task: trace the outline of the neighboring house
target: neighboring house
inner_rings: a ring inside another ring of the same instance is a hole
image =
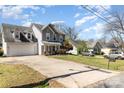
[[[94,42],[90,43],[92,42],[87,42],[87,45],[88,51],[91,51],[95,53],[101,53],[101,49],[103,48],[102,44],[100,42],[96,41],[97,42]]]
[[[38,41],[38,51],[39,49],[38,54],[41,55],[47,53],[53,54],[52,53],[59,50],[61,45],[62,45],[65,38],[65,33],[63,33],[63,32],[58,30],[55,26],[51,24],[45,25],[37,24],[33,23],[32,22],[31,27],[33,30],[36,37]]]
[[[37,40],[34,35],[34,33],[30,27],[20,26],[8,24],[3,24],[1,25],[2,41],[2,47],[4,52],[4,56],[13,56],[28,55],[34,55],[38,54],[37,44]]]
[[[71,40],[69,40],[69,43],[72,45],[73,49],[66,52],[74,55],[75,55],[79,54],[78,53],[77,43]]]
[[[114,43],[108,43],[104,45],[103,44],[103,48],[101,50],[102,53],[108,55],[111,51],[115,51],[119,50],[118,44]]]
[[[91,42],[87,42],[87,46],[89,51],[91,51],[95,53],[102,54],[109,54],[111,50],[112,51],[115,51],[119,49],[117,44],[112,42],[110,43],[104,43],[97,41],[96,42],[92,42],[91,44]]]

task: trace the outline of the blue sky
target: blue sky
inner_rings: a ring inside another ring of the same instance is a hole
[[[45,6],[14,6],[10,5],[12,6],[0,6],[0,23],[5,23],[16,24],[20,25],[29,26],[31,22],[36,23],[44,24],[53,23],[59,23],[63,24],[63,23],[72,27],[76,27],[78,32],[79,29],[81,31],[78,36],[79,39],[86,39],[84,40],[91,39],[98,39],[102,37],[103,35],[103,30],[105,22],[88,11],[84,9],[79,6],[75,5],[65,5],[49,6],[51,5]],[[122,12],[123,9],[124,11],[124,6],[114,6],[106,5],[108,6],[104,6],[104,8],[111,12],[118,11],[118,12]],[[97,5],[98,6],[89,6],[91,7],[101,14],[103,16],[109,16],[110,14],[102,8],[101,7]]]

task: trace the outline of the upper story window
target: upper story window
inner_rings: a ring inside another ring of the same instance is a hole
[[[46,33],[46,40],[50,40],[50,33]]]
[[[14,30],[10,30],[11,33],[14,33]]]
[[[14,34],[14,35],[16,39],[20,39],[20,32],[18,31],[17,33],[17,30]]]
[[[32,39],[32,34],[31,33],[27,33],[27,37],[28,39]]]
[[[60,40],[62,43],[63,39],[63,36],[61,34],[60,36]]]
[[[27,32],[23,32],[25,36],[27,33]]]
[[[54,33],[53,40],[57,40],[57,35],[55,34]]]

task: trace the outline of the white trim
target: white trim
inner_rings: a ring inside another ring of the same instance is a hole
[[[55,33],[54,30],[53,31],[49,25],[48,26],[53,33]]]
[[[53,42],[51,42],[43,41],[44,45],[61,45],[61,43]]]

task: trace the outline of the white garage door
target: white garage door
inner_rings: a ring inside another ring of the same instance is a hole
[[[28,55],[36,55],[38,53],[37,50],[37,44],[36,43],[30,44],[31,43],[27,44],[9,44],[7,45],[8,51],[8,56],[15,56]]]

